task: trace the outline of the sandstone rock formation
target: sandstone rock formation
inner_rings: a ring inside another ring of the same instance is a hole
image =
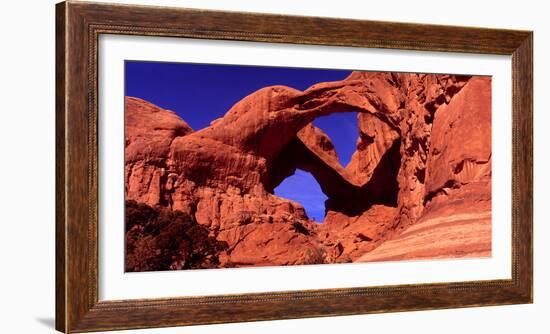
[[[185,135],[193,131],[190,127],[174,113],[160,108],[148,102],[135,98],[127,97],[125,101],[125,181],[127,198],[151,205],[164,204],[165,199],[161,197],[163,193],[160,187],[165,187],[165,173],[166,167],[165,163],[172,141],[178,136]]]
[[[176,115],[137,98],[126,97],[126,199],[183,213],[192,217],[209,231],[209,236],[228,245],[219,255],[219,266],[283,265],[377,260],[367,255],[383,251],[384,244],[397,243],[400,237],[418,231],[420,224],[447,224],[459,220],[484,225],[472,235],[458,234],[463,241],[440,247],[433,241],[445,235],[436,233],[411,243],[404,258],[416,257],[414,247],[431,244],[419,257],[490,255],[491,161],[491,78],[448,75],[366,72],[354,72],[343,81],[316,84],[303,92],[284,86],[266,87],[244,98],[208,127],[194,131]],[[311,221],[300,204],[274,195],[272,190],[297,169],[305,170],[313,175],[327,196],[324,224]],[[348,166],[341,166],[331,140],[322,130],[312,125],[314,118],[339,112],[358,112],[358,139],[355,152]],[[480,216],[459,216],[475,206]],[[468,248],[470,237],[476,237],[478,247]],[[382,258],[393,259],[391,251],[385,250]],[[453,253],[452,248],[463,253]]]

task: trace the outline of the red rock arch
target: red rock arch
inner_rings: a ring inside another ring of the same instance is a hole
[[[453,138],[442,139],[449,122],[434,116],[440,105],[448,106],[451,100],[465,85],[480,88],[469,84],[470,77],[438,75],[355,72],[343,81],[316,84],[303,92],[283,86],[267,87],[246,97],[230,109],[223,118],[213,121],[209,127],[190,133],[185,124],[148,124],[145,130],[129,139],[127,145],[146,145],[135,138],[147,137],[147,156],[129,157],[130,152],[144,152],[139,147],[126,151],[127,198],[154,205],[161,204],[193,215],[199,223],[208,227],[213,234],[230,245],[227,255],[233,263],[260,263],[252,254],[266,246],[261,236],[276,235],[282,246],[294,233],[288,229],[298,223],[310,232],[309,236],[300,234],[301,245],[285,245],[291,257],[279,258],[272,254],[268,264],[310,263],[306,253],[330,261],[347,257],[353,259],[390,236],[392,232],[418,219],[426,207],[435,207],[435,200],[450,179],[462,184],[485,177],[490,159],[480,148],[486,139],[475,137],[471,155],[462,157],[450,152],[436,158],[430,150],[432,130],[439,134],[436,142],[441,148]],[[310,225],[300,205],[274,196],[271,191],[296,167],[311,171],[332,200],[324,227]],[[316,118],[334,113],[351,111],[359,113],[361,138],[351,162],[345,169],[334,158],[325,134],[310,124]],[[470,89],[468,99],[474,100],[480,115],[490,115],[490,102],[487,108],[486,88],[491,86],[484,83],[481,92]],[[350,221],[368,220],[361,232],[347,229]],[[437,172],[450,165],[464,166],[458,174]],[[487,119],[472,114],[474,121],[479,118],[479,129],[490,129]],[[446,113],[460,117],[450,105]],[[338,240],[352,240],[350,245],[341,245]],[[396,182],[388,187],[380,187],[382,182]],[[355,242],[366,242],[366,246],[356,247]],[[468,131],[468,126],[464,124],[460,131]],[[132,115],[127,103],[127,118]],[[356,237],[344,236],[356,232]],[[246,235],[248,244],[241,242]],[[356,213],[348,207],[360,209]],[[487,79],[476,78],[476,83]]]

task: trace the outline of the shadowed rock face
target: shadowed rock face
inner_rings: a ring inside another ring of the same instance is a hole
[[[244,98],[208,127],[195,132],[173,113],[136,98],[126,98],[126,198],[154,206],[161,206],[190,215],[217,240],[229,246],[219,254],[220,266],[271,265],[346,262],[358,260],[389,239],[395,239],[404,230],[430,216],[459,214],[470,203],[476,202],[482,212],[490,212],[491,103],[490,78],[446,75],[354,72],[343,81],[316,84],[303,92],[284,86],[266,87]],[[309,220],[301,204],[273,195],[273,189],[298,168],[310,172],[328,197],[324,225]],[[316,118],[334,113],[358,111],[359,138],[350,163],[345,167],[341,166],[330,138],[310,123]],[[438,256],[437,243],[426,239],[432,246],[422,254]],[[490,233],[483,232],[482,238],[488,238],[490,251]]]

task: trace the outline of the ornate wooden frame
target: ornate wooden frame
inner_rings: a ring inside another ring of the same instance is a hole
[[[532,140],[533,44],[532,31],[505,30],[290,16],[90,3],[67,1],[56,6],[56,327],[59,331],[74,332],[169,326],[370,313],[524,303],[532,303],[533,262],[532,237],[532,179],[533,144]],[[500,280],[298,291],[215,296],[115,301],[98,301],[97,196],[97,85],[98,38],[99,34],[115,34],[180,37],[225,40],[237,40],[434,51],[444,51],[512,55],[513,160],[512,165],[512,279]]]

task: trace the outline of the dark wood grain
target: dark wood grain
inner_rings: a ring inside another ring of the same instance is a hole
[[[55,325],[57,329],[62,331],[66,329],[66,293],[65,288],[67,283],[65,272],[66,255],[65,252],[66,246],[65,193],[64,187],[66,182],[65,173],[65,140],[66,136],[65,129],[65,106],[66,100],[65,89],[66,85],[65,78],[66,69],[65,65],[66,33],[66,29],[65,12],[66,8],[65,3],[61,3],[56,8],[56,170],[56,263],[56,312]]]
[[[525,38],[512,55],[512,81],[513,89],[512,96],[513,102],[512,113],[513,119],[512,129],[513,133],[512,156],[512,210],[513,232],[512,238],[513,242],[513,276],[520,291],[532,301],[533,269],[533,132],[533,39],[532,32]]]
[[[66,332],[74,332],[292,318],[510,304],[532,302],[532,161],[532,65],[532,32],[522,31],[444,26],[227,12],[75,2],[57,4],[56,44],[56,329]],[[502,54],[512,56],[513,111],[512,250],[512,279],[503,280],[318,290],[148,300],[98,301],[97,214],[97,45],[100,34],[118,34],[235,40],[432,51]]]
[[[57,234],[58,251],[56,255],[58,264],[56,275],[63,285],[57,292],[56,324],[60,330],[71,331],[76,323],[87,314],[96,301],[89,299],[90,283],[89,274],[91,267],[96,266],[91,260],[88,245],[93,237],[88,231],[93,225],[93,220],[89,219],[89,211],[94,202],[94,196],[90,196],[88,183],[90,172],[93,167],[90,163],[89,148],[89,138],[96,135],[89,132],[89,118],[91,113],[87,99],[91,88],[88,82],[87,28],[77,6],[68,2],[57,6],[57,18],[64,25],[57,30],[64,36],[58,36],[57,43],[58,79],[56,88],[57,96],[57,117],[58,121],[56,154],[58,174],[57,187],[58,199]]]

